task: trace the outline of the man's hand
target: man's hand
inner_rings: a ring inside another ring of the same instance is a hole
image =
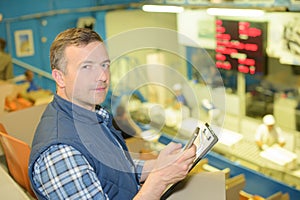
[[[181,152],[182,144],[170,143],[159,155],[157,159],[156,164],[152,172],[154,175],[160,177],[161,181],[167,185],[174,183],[185,178],[195,158],[196,154],[196,148],[194,144],[190,149]]]

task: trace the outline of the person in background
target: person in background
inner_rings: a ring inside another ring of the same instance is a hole
[[[187,106],[187,102],[184,95],[183,96],[182,89],[182,85],[178,83],[173,86],[173,91],[174,89],[176,101],[182,105]]]
[[[40,87],[35,84],[34,79],[34,73],[32,71],[28,70],[26,70],[24,74],[25,76],[26,81],[29,82],[29,87],[27,88],[27,92],[36,91],[40,89]]]
[[[0,80],[8,80],[13,78],[14,77],[13,72],[13,67],[12,60],[11,56],[7,53],[5,52],[6,42],[4,39],[0,38]]]
[[[183,119],[190,117],[191,112],[191,108],[189,107],[186,99],[184,95],[183,94],[182,89],[182,85],[179,83],[175,83],[177,84],[173,85],[173,89],[175,93],[175,101],[173,101],[173,109],[177,110],[181,110]],[[176,123],[175,120],[174,123]],[[170,117],[169,119],[171,119]]]
[[[275,144],[277,144],[281,146],[282,148],[285,144],[285,138],[283,137],[282,130],[274,124],[276,124],[276,122],[274,116],[270,114],[268,114],[263,117],[263,123],[257,128],[255,138],[256,143],[261,150],[264,150]]]
[[[104,43],[100,36],[92,30],[83,28],[71,28],[60,33],[53,42],[50,49],[50,60],[52,71],[52,75],[58,86],[52,102],[47,107],[43,114],[36,130],[32,145],[28,169],[31,185],[38,199],[103,199],[126,200],[133,199],[154,200],[159,199],[168,186],[186,177],[196,156],[196,145],[182,152],[182,144],[170,143],[160,153],[156,159],[143,161],[139,160],[133,160],[121,135],[112,125],[112,115],[100,106],[105,99],[110,83],[110,60]]]
[[[128,115],[126,110],[124,106],[121,105],[117,107],[116,112],[116,113],[113,120],[113,124],[116,129],[121,131],[122,133],[123,138],[126,139],[135,136],[139,135],[142,131],[130,118]]]

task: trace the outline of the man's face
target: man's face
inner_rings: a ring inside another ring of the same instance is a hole
[[[273,129],[274,125],[267,125],[269,131],[271,131]]]
[[[96,104],[102,103],[105,99],[108,90],[110,79],[110,70],[109,72],[110,61],[105,47],[103,43],[99,42],[93,42],[85,46],[79,46],[81,47],[71,46],[67,47],[65,51],[65,56],[67,60],[66,72],[62,75],[63,77],[63,87],[59,86],[58,91],[58,95],[76,104],[89,110],[94,110]]]

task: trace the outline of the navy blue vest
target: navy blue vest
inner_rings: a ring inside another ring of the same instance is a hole
[[[113,128],[111,120],[108,125],[104,125],[102,117],[94,112],[86,110],[67,101],[55,95],[53,100],[47,107],[38,126],[33,140],[29,164],[29,177],[34,191],[39,199],[46,199],[33,184],[32,172],[34,163],[40,154],[50,146],[56,144],[66,144],[72,146],[83,154],[93,168],[101,183],[103,190],[110,199],[118,199],[123,200],[132,199],[138,191],[138,181],[133,162],[129,154],[124,140],[119,131]]]

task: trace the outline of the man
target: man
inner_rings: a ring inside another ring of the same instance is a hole
[[[182,88],[181,84],[178,83],[173,86],[173,90],[175,91],[175,95],[176,101],[182,105],[187,106],[188,106],[185,97],[182,92]]]
[[[110,61],[104,43],[98,34],[91,30],[79,28],[73,28],[60,33],[55,39],[50,49],[50,62],[52,70],[52,75],[57,85],[57,91],[52,102],[47,107],[36,130],[32,146],[29,164],[29,175],[32,187],[39,199],[152,199],[159,199],[163,192],[169,185],[183,179],[187,174],[195,157],[196,148],[195,146],[181,153],[181,144],[170,143],[159,155],[157,159],[143,162],[133,161],[130,156],[121,133],[114,129],[110,114],[98,105],[105,100],[110,80]]]
[[[11,56],[4,51],[6,46],[6,41],[4,39],[0,38],[0,80],[5,80],[12,79],[13,77],[13,67],[12,60]]]
[[[269,114],[263,117],[263,124],[262,124],[258,127],[256,132],[255,139],[256,143],[261,150],[264,150],[273,145],[276,144],[280,145],[282,148],[285,144],[285,139],[282,134],[282,132],[280,128],[275,126],[275,119],[273,115]]]
[[[122,137],[125,139],[136,136],[138,136],[140,135],[142,131],[139,126],[138,126],[131,120],[130,119],[125,108],[125,106],[121,105],[119,105],[116,110],[116,112],[115,116],[113,120],[113,124],[116,129],[121,131],[122,133]]]

